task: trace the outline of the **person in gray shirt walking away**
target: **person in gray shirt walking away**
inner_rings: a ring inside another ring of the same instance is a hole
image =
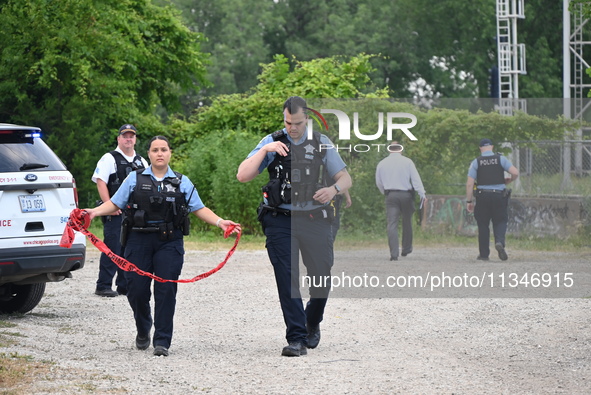
[[[385,200],[387,219],[387,229],[391,261],[398,261],[399,249],[398,224],[402,215],[402,249],[400,253],[403,257],[411,253],[413,249],[413,240],[412,217],[415,210],[414,196],[416,192],[420,195],[422,206],[426,200],[426,193],[419,174],[412,160],[402,155],[403,146],[394,141],[388,146],[389,156],[379,162],[376,171],[376,185],[381,193],[385,195]]]

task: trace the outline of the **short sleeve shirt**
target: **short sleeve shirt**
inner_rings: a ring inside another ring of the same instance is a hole
[[[472,161],[468,172],[468,176],[476,180],[477,182],[477,175],[478,165],[477,158]],[[478,185],[477,188],[480,189],[492,189],[501,190],[506,188],[505,184],[496,184],[492,185]],[[500,158],[500,163],[504,170],[507,171],[512,167],[512,164],[505,156],[501,155]],[[496,154],[491,151],[486,151],[482,153],[482,156],[492,156]]]
[[[109,152],[105,153],[98,162],[92,177],[92,181],[96,183],[100,179],[107,183],[108,183],[111,174],[114,174],[117,170],[117,168],[114,156]],[[135,151],[132,157],[125,155],[118,146],[115,150],[123,155],[123,156],[128,162],[132,162],[136,155]],[[142,157],[141,160],[145,169],[149,166],[148,162]]]
[[[324,164],[330,177],[333,178],[337,173],[346,168],[346,165],[335,148],[326,148],[326,154],[323,159]],[[246,158],[249,158],[255,154],[264,146],[273,142],[274,140],[271,133],[263,138],[253,150],[249,154]],[[264,170],[275,158],[276,152],[269,152],[265,157],[259,167],[259,174],[264,171]],[[303,144],[307,139],[307,129],[306,131],[298,142],[294,142],[287,132],[285,128],[282,130],[290,142],[295,145]],[[323,134],[321,134],[320,141],[321,147],[334,147],[334,146],[329,138]],[[283,204],[279,207],[287,209],[295,209],[310,210],[312,205],[305,205],[301,208],[296,208],[286,204]],[[318,209],[318,204],[313,207]]]
[[[135,189],[137,182],[137,171],[134,171],[125,179],[116,193],[112,196],[111,201],[114,204],[119,208],[123,208],[128,204],[130,196]],[[188,201],[188,206],[190,213],[204,208],[205,206],[200,198],[197,190],[187,176],[183,176],[181,179],[180,190],[185,196],[185,200]],[[157,181],[161,181],[154,176],[151,165],[145,169],[143,174],[150,175],[153,180]],[[176,175],[172,169],[169,166],[164,178],[169,177],[176,177]]]

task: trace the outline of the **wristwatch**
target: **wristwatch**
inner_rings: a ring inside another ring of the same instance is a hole
[[[333,185],[337,192],[337,194],[341,192],[341,188],[336,184]]]

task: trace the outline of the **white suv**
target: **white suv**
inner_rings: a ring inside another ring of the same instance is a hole
[[[25,313],[31,311],[39,302],[44,294],[46,282],[61,281],[72,276],[70,272],[84,267],[86,251],[86,238],[77,232],[71,249],[61,248],[59,244],[70,213],[78,204],[75,180],[62,162],[40,137],[40,128],[0,123],[0,314]]]

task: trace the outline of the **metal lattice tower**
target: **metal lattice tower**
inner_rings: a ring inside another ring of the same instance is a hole
[[[496,5],[497,27],[497,55],[499,78],[499,98],[498,111],[504,115],[512,115],[515,108],[526,112],[525,101],[517,100],[519,97],[519,89],[518,78],[519,74],[526,74],[525,49],[525,44],[518,44],[517,39],[517,20],[525,18],[524,13],[524,0],[497,0]]]
[[[583,51],[585,46],[591,44],[589,41],[584,41],[583,30],[589,19],[584,19],[582,13],[582,4],[578,3],[574,4],[570,13],[568,9],[570,0],[564,0],[564,36],[568,35],[568,42],[565,43],[568,47],[568,53],[565,52],[565,84],[565,98],[572,98],[573,110],[569,117],[575,119],[581,119],[590,104],[584,105],[584,99],[586,96],[585,90],[590,88],[591,84],[585,84],[584,80],[586,69],[591,68],[589,64],[584,58]],[[571,72],[573,81],[571,82],[570,78]],[[572,69],[570,62],[572,55]]]
[[[563,81],[564,115],[567,118],[582,121],[586,112],[591,104],[586,98],[586,92],[591,88],[591,84],[585,83],[586,70],[591,67],[584,57],[584,48],[591,43],[584,38],[584,28],[589,20],[583,18],[582,9],[582,4],[578,3],[573,4],[569,12],[570,0],[563,0]],[[567,188],[570,184],[571,160],[571,152],[574,153],[574,174],[581,177],[583,170],[583,150],[585,149],[581,143],[572,144],[568,143],[564,147],[563,182],[563,187]],[[583,127],[576,131],[576,140],[583,140]]]

